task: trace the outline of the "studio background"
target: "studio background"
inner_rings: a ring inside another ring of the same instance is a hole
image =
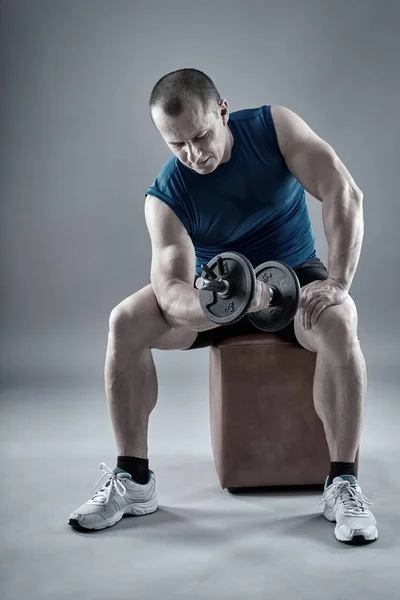
[[[386,368],[398,358],[398,248],[399,201],[398,170],[400,133],[397,18],[400,13],[397,2],[230,2],[202,3],[201,8],[187,2],[158,2],[37,1],[1,3],[1,150],[0,159],[3,376],[6,386],[28,382],[97,382],[105,347],[110,311],[117,303],[150,282],[151,245],[144,218],[144,194],[171,153],[151,122],[147,105],[152,86],[168,71],[191,66],[209,74],[233,111],[265,104],[283,104],[298,113],[323,138],[332,145],[364,193],[364,240],[359,264],[351,289],[359,314],[359,334],[372,367],[377,360]],[[328,250],[319,201],[306,195],[319,257],[327,264]],[[207,349],[190,354],[174,353],[175,369],[192,366],[196,378],[206,369]]]
[[[113,465],[115,449],[105,401],[103,374],[110,311],[121,301],[150,282],[151,245],[144,217],[144,194],[171,153],[149,119],[148,100],[152,88],[162,75],[185,66],[200,69],[211,77],[232,111],[269,104],[283,104],[296,112],[334,148],[364,193],[364,240],[359,264],[350,292],[358,308],[359,333],[369,375],[366,419],[362,444],[364,473],[382,472],[397,440],[399,373],[399,138],[399,3],[394,0],[204,1],[4,0],[0,3],[0,89],[1,398],[3,466],[5,474],[29,459],[32,482],[38,465],[48,465],[53,483],[57,473],[68,474],[70,494],[53,522],[62,528],[70,511],[88,498],[100,460]],[[150,421],[149,464],[159,466],[160,485],[173,475],[168,469],[191,456],[199,461],[186,470],[202,481],[210,494],[218,486],[211,456],[208,417],[208,348],[190,352],[153,350],[159,381],[159,401]],[[328,251],[319,201],[306,195],[319,258],[328,266]],[[7,600],[23,593],[24,579],[13,580],[6,589]],[[64,597],[61,589],[43,588],[37,597]],[[167,571],[177,580],[185,575],[185,568]],[[35,510],[44,517],[49,509],[38,500]],[[10,548],[17,548],[13,530],[6,539]],[[18,546],[16,554],[35,562],[33,557]],[[388,577],[385,598],[394,598]],[[60,482],[59,501],[66,489]],[[33,532],[33,519],[24,531]],[[387,539],[390,552],[395,538]],[[7,491],[15,488],[11,477]]]

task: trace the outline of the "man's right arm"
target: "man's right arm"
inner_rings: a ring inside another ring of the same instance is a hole
[[[199,300],[199,293],[197,289],[185,282],[176,281],[171,284],[168,297],[168,302],[162,310],[165,319],[173,328],[183,328],[199,332],[209,330],[218,327],[219,325],[209,320],[203,313]]]
[[[145,205],[145,217],[151,240],[152,254],[150,280],[160,308],[166,321],[174,328],[183,328],[199,332],[212,329],[219,326],[208,319],[202,311],[199,299],[199,291],[194,286],[196,261],[194,247],[185,227],[170,207],[154,196],[147,195]]]

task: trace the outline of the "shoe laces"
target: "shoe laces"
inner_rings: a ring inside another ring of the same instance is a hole
[[[114,489],[122,498],[126,492],[126,488],[113,470],[108,467],[105,463],[101,463],[100,468],[103,472],[103,473],[93,488],[91,501],[100,504],[108,504]]]
[[[330,498],[333,502],[338,501],[340,508],[345,516],[353,516],[368,515],[370,511],[363,505],[372,505],[372,502],[362,494],[359,484],[353,485],[347,480],[342,480],[330,485],[326,490],[319,505]]]

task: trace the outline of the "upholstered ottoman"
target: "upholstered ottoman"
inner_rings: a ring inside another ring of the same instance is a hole
[[[322,422],[316,413],[313,402],[313,379],[317,355],[274,334],[260,332],[227,339],[218,345],[209,347],[209,386],[211,442],[217,473],[222,487],[231,491],[244,487],[299,485],[323,485],[326,477],[329,473],[330,458]],[[356,473],[358,470],[359,448],[356,457]]]

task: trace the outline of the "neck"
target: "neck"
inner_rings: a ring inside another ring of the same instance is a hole
[[[227,126],[227,151],[226,162],[230,160],[234,143],[234,138],[232,133],[228,125]]]

